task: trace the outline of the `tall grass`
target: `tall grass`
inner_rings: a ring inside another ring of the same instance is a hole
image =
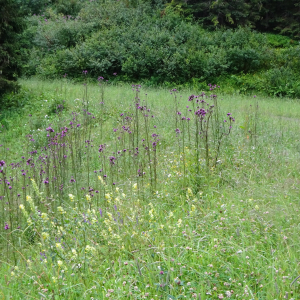
[[[299,292],[297,277],[298,252],[299,156],[300,152],[298,135],[300,115],[299,104],[296,100],[220,95],[216,86],[211,86],[211,92],[206,95],[200,91],[148,89],[138,86],[112,86],[101,78],[98,86],[87,82],[83,85],[62,81],[45,82],[30,80],[22,83],[33,91],[35,100],[26,107],[21,117],[2,115],[0,142],[1,179],[0,192],[1,199],[0,208],[1,288],[4,299],[86,299],[159,299],[221,299],[225,298],[250,299],[297,299]]]

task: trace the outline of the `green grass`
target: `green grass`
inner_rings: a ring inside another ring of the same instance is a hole
[[[66,143],[77,145],[66,153],[81,157],[82,163],[67,161],[64,168],[59,168],[59,180],[65,184],[63,194],[51,183],[48,188],[36,175],[37,187],[27,179],[26,193],[20,188],[23,184],[19,168],[11,170],[6,166],[7,177],[13,176],[13,188],[1,202],[0,215],[1,224],[0,293],[3,299],[220,299],[300,299],[299,281],[292,282],[299,274],[299,223],[300,143],[299,138],[300,104],[297,100],[236,95],[219,95],[220,115],[225,118],[229,111],[235,118],[231,134],[223,142],[218,164],[208,170],[202,164],[206,157],[200,148],[199,174],[193,149],[193,135],[189,145],[187,135],[185,153],[175,133],[174,94],[162,89],[141,89],[139,96],[151,108],[149,126],[140,125],[140,139],[146,136],[146,130],[160,135],[157,150],[157,183],[149,178],[149,166],[153,167],[153,151],[151,164],[147,164],[147,151],[140,150],[141,159],[137,162],[128,155],[118,159],[118,170],[99,156],[98,146],[105,143],[109,154],[123,148],[112,128],[121,128],[122,122],[121,113],[130,112],[135,93],[130,86],[105,86],[103,109],[100,87],[88,84],[89,111],[96,117],[89,123],[84,123],[84,114],[77,115],[82,128],[76,141],[76,133],[69,135]],[[7,164],[29,158],[28,152],[48,144],[45,129],[50,126],[56,130],[69,124],[72,112],[81,112],[85,88],[80,84],[23,80],[22,85],[30,90],[31,100],[18,115],[11,112],[2,115],[1,124],[5,126],[0,135],[0,156]],[[186,105],[192,106],[187,97],[200,91],[182,90],[177,95],[179,111],[186,115]],[[57,98],[68,109],[59,115],[49,114]],[[84,186],[100,190],[91,200],[79,189]],[[105,185],[101,183],[94,171],[104,167],[108,177]],[[142,166],[146,172],[145,178],[136,177],[136,169]],[[20,204],[24,205],[27,213],[31,215],[30,223],[20,208]],[[24,163],[19,164],[32,176],[35,172]],[[94,149],[85,147],[87,139],[93,140]],[[78,188],[68,181],[76,174]],[[183,175],[183,161],[186,165],[186,179]],[[26,195],[30,195],[33,202],[24,200]],[[37,210],[48,214],[43,219]],[[3,182],[0,186],[0,195],[4,193]],[[44,169],[53,177],[55,171]],[[6,221],[10,230],[3,230]],[[67,194],[74,194],[73,201]],[[124,134],[126,146],[128,136]],[[210,151],[214,152],[212,141]],[[111,180],[118,183],[112,186]],[[258,104],[257,114],[254,108]]]

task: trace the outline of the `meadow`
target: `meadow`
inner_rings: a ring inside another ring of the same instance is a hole
[[[20,81],[24,89],[20,97],[29,99],[18,112],[2,111],[0,117],[0,252],[0,299],[253,299],[300,299],[299,259],[300,103],[298,99],[235,94],[224,94],[222,86],[210,85],[208,93],[200,90],[151,88],[138,85],[112,84],[101,76],[94,82],[83,72],[84,84],[64,80],[44,81],[33,79]]]

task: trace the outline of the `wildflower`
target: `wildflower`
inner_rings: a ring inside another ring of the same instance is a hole
[[[69,197],[72,202],[74,199],[74,195],[70,194],[69,193]]]
[[[49,238],[49,234],[45,232],[41,232],[43,233],[41,234],[44,240],[48,239]]]
[[[178,218],[177,227],[181,227],[182,225],[182,221],[183,220],[179,219]]]
[[[193,193],[192,190],[189,188],[187,190],[189,195],[191,195],[192,197]]]
[[[133,185],[133,189],[136,190],[137,190],[137,183],[134,183]]]
[[[90,194],[89,196],[87,193],[86,198],[89,203],[91,200]]]
[[[102,177],[103,176],[98,176],[98,178],[103,185],[105,186],[106,184]]]
[[[59,267],[62,267],[63,263],[62,261],[58,260],[57,263]]]
[[[107,213],[107,214],[109,218],[110,221],[114,220],[113,219],[112,214],[108,212]]]
[[[96,249],[94,247],[87,245],[85,249],[86,254],[87,253],[90,252],[94,252]]]
[[[219,294],[218,297],[220,299],[224,299],[224,298],[223,294]]]
[[[228,298],[231,297],[232,293],[230,291],[226,291],[225,293]]]
[[[149,215],[152,220],[154,217],[154,209],[152,209],[149,211]]]
[[[42,219],[46,221],[49,220],[48,215],[46,213],[42,213],[41,216]]]
[[[105,193],[105,198],[108,200],[112,199],[111,198],[110,194],[108,192],[106,195]]]
[[[59,211],[62,215],[63,214],[65,213],[64,209],[60,206],[57,207],[58,213]]]
[[[195,205],[192,205],[191,208],[191,215],[195,213],[196,209]]]
[[[6,222],[4,228],[6,230],[10,229],[9,228],[9,226]]]
[[[74,256],[77,256],[77,251],[74,249],[72,249],[72,252]]]
[[[24,205],[21,204],[19,207],[22,211],[23,210],[25,209]]]
[[[56,243],[56,247],[58,250],[62,250],[62,245],[60,243]]]
[[[53,284],[54,283],[56,283],[57,279],[56,277],[52,277]]]
[[[255,209],[258,210],[259,210],[259,206],[257,205],[255,205]]]

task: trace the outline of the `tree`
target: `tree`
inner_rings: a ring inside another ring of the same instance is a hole
[[[0,98],[5,93],[17,90],[19,86],[16,81],[21,71],[21,61],[20,46],[21,46],[19,37],[20,33],[24,30],[25,24],[23,13],[19,5],[16,0],[0,0]]]

